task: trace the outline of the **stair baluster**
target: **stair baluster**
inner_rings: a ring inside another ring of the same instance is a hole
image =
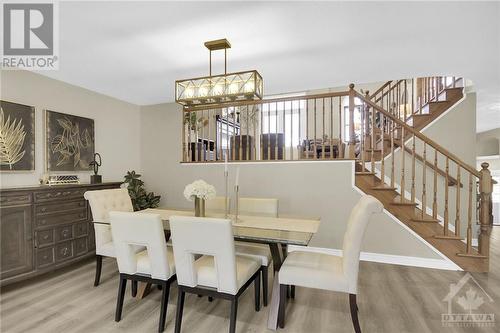
[[[403,126],[401,129],[401,143],[402,147],[401,152],[401,173],[400,194],[400,199],[401,203],[403,203],[405,198],[405,157],[404,148],[405,144],[404,140],[405,134],[405,129]]]
[[[433,191],[433,198],[432,213],[433,219],[437,219],[438,212],[437,209],[438,209],[437,202],[437,188],[438,184],[437,184],[438,164],[438,153],[437,149],[434,149],[435,154],[434,155],[434,172]]]
[[[461,166],[457,165],[457,174],[455,187],[456,189],[456,204],[455,225],[455,236],[460,238],[460,225],[461,221],[460,216],[460,212],[461,198],[460,200],[461,194],[460,196],[461,188],[461,172],[460,167]]]

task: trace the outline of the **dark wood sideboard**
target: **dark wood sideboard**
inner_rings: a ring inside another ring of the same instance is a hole
[[[40,186],[0,189],[0,249],[1,253],[0,264],[0,285],[2,286],[42,274],[74,263],[95,254],[95,239],[90,208],[83,195],[86,191],[91,190],[118,188],[121,183],[114,183]]]

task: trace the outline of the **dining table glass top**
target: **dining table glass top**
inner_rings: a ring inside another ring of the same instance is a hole
[[[315,219],[308,219],[288,217],[274,217],[258,216],[240,215],[236,221],[234,214],[227,217],[233,222],[233,233],[236,240],[241,240],[267,244],[272,243],[307,246],[313,235],[317,232],[320,222],[319,218]],[[170,230],[169,222],[170,216],[194,216],[194,211],[178,209],[154,209],[150,208],[136,213],[158,214],[163,222],[165,230]],[[225,218],[225,213],[207,213],[205,217],[220,218]]]

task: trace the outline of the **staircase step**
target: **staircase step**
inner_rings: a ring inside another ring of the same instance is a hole
[[[410,220],[414,222],[425,223],[439,223],[439,220],[431,218],[427,218],[425,217],[423,218],[419,217],[415,217],[417,218],[413,218]]]
[[[417,206],[418,204],[407,199],[403,199],[402,201],[400,196],[399,196],[395,198],[393,202],[389,203],[392,205],[399,206]]]
[[[368,171],[358,171],[354,174],[359,175],[375,175],[375,173]]]
[[[383,191],[395,191],[396,189],[396,187],[392,187],[388,185],[384,184],[376,186],[375,186],[371,188],[372,190]]]

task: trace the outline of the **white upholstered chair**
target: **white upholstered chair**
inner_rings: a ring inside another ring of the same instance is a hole
[[[172,242],[177,270],[178,290],[178,299],[175,332],[180,332],[183,312],[185,293],[191,293],[199,295],[231,300],[231,312],[229,332],[235,332],[238,298],[253,281],[255,290],[255,310],[260,311],[260,276],[259,272],[260,262],[251,258],[236,255],[235,251],[232,225],[230,220],[222,219],[177,216],[173,216],[169,219],[172,235]],[[202,256],[195,260],[198,255]]]
[[[356,301],[360,252],[365,230],[372,214],[383,212],[383,204],[372,196],[363,196],[355,206],[350,214],[343,242],[343,253],[342,257],[327,254],[301,251],[295,251],[288,254],[279,272],[280,294],[279,325],[282,329],[285,324],[285,311],[287,290],[289,285],[293,285],[311,288],[348,293],[349,297],[351,316],[354,328],[356,333],[361,332],[357,314],[358,308]]]
[[[115,321],[120,322],[127,280],[156,284],[162,287],[162,294],[159,327],[159,333],[164,330],[169,295],[170,285],[176,278],[175,274],[176,270],[172,248],[167,246],[162,222],[159,215],[155,214],[123,212],[113,212],[109,213],[111,228],[120,276],[119,289],[115,317]],[[146,248],[138,254],[136,251],[138,246]]]
[[[267,307],[268,301],[268,268],[271,262],[271,253],[268,245],[237,241],[236,244],[236,254],[257,259],[261,262],[261,269],[263,292],[263,305]],[[271,217],[278,217],[278,199],[272,198],[239,198],[239,215],[251,215]]]
[[[133,212],[132,201],[126,188],[111,189],[88,191],[84,193],[84,198],[89,201],[90,205],[94,224],[96,249],[96,270],[94,286],[98,286],[100,279],[102,264],[102,260],[103,256],[116,258],[109,220],[109,212],[114,211]],[[137,252],[144,250],[144,247],[136,247]]]
[[[225,197],[220,197],[220,196],[206,201],[205,206],[205,208],[207,213],[212,213],[221,214],[225,213]],[[230,202],[231,204],[230,198],[228,198],[228,211],[230,208]]]

